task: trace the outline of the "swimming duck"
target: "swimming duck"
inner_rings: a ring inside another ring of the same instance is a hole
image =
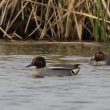
[[[97,51],[94,55],[92,59],[90,60],[93,64],[94,60],[96,63],[96,65],[110,65],[110,56],[107,55],[101,51]]]
[[[46,61],[44,57],[38,56],[39,57],[35,57],[32,61],[31,64],[30,64],[27,66],[25,67],[28,67],[35,66],[36,68],[33,73],[33,76],[39,78],[43,78],[45,76],[60,76],[58,77],[66,76],[70,76],[77,75],[80,69],[80,64],[76,64],[72,65],[68,64],[70,65],[64,65],[60,64],[58,65],[54,65],[54,67],[46,67]]]

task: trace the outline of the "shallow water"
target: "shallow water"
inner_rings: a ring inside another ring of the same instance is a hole
[[[82,54],[81,54],[75,50],[70,50],[73,48],[72,47],[68,49],[66,48],[62,49],[64,50],[59,50],[62,48],[55,47],[52,51],[49,47],[46,49],[43,47],[34,45],[22,46],[15,46],[9,45],[11,46],[2,46],[0,58],[0,107],[4,110],[74,110],[110,110],[110,67],[108,66],[93,66],[88,64],[88,60],[90,59],[90,54],[92,53],[89,49],[85,54],[82,50]],[[32,58],[36,56],[37,55],[41,55],[45,57],[47,61],[47,65],[50,66],[53,64],[60,63],[67,63],[72,64],[77,63],[77,62],[82,64],[81,69],[78,75],[71,77],[47,77],[38,79],[34,79],[32,76],[32,69],[34,68],[25,68],[25,66],[29,64],[31,62]],[[69,54],[71,52],[75,53],[73,55]],[[34,48],[33,50],[31,49]]]

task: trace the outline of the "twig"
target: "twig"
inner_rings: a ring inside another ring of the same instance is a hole
[[[12,37],[10,36],[0,27],[0,29],[4,34],[6,36],[10,39],[12,40]]]

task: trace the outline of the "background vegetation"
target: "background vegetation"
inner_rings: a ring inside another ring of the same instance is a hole
[[[20,39],[24,40],[29,39],[41,40],[43,39],[51,41],[74,41],[79,40],[77,41],[87,40],[91,40],[102,41],[106,42],[109,41],[110,29],[110,23],[109,18],[110,20],[110,14],[109,9],[110,1],[108,0],[1,0],[0,3],[0,38],[3,39]]]

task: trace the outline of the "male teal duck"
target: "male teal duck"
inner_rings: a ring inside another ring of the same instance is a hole
[[[27,66],[25,67],[28,67],[35,66],[36,68],[33,73],[33,76],[37,78],[42,78],[46,76],[60,76],[58,77],[66,76],[70,76],[77,75],[80,69],[80,64],[76,64],[72,65],[68,64],[67,66],[67,64],[63,65],[62,64],[56,65],[53,66],[55,67],[46,67],[46,61],[44,57],[38,56],[39,57],[35,57],[32,61],[31,64],[30,64]]]

